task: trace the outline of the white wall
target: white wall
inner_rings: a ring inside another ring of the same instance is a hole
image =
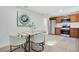
[[[10,7],[6,6],[8,7],[0,7],[0,47],[5,47],[3,46],[9,45],[9,35],[12,34],[16,33],[20,31],[26,31],[31,30],[27,27],[17,27],[17,11],[19,11],[27,13],[27,15],[31,17],[31,18],[35,23],[38,30],[46,30],[46,29],[44,21],[45,17],[44,16],[37,13],[35,13],[31,11],[18,7]]]

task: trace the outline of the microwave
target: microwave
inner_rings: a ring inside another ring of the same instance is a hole
[[[70,19],[65,18],[61,20],[62,23],[66,22],[70,22]]]

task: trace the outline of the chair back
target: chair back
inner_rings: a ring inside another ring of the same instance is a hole
[[[33,42],[37,43],[41,43],[45,41],[45,38],[44,33],[40,33],[35,35],[34,34],[32,41]]]
[[[9,41],[10,45],[18,45],[22,44],[26,42],[26,39],[21,37],[13,36],[10,35],[9,37]]]

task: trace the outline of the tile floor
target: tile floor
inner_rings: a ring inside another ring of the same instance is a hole
[[[77,38],[66,37],[55,35],[46,35],[45,46],[45,47],[44,51],[41,52],[78,52],[79,50],[79,39]],[[4,47],[6,48],[0,48],[0,52],[9,52],[9,47]],[[20,49],[18,49],[14,52],[23,52],[24,51],[21,47]],[[35,52],[33,51],[31,50],[31,52]]]

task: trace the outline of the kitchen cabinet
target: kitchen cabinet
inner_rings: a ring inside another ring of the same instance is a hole
[[[72,16],[71,14],[70,20],[71,18],[71,22],[79,22],[79,14],[74,14]]]
[[[64,17],[59,16],[61,17],[56,17],[56,23],[61,23],[61,21]]]
[[[76,22],[79,22],[79,14],[77,14],[79,13],[70,15],[66,16],[62,16],[54,18],[56,19],[56,24],[59,23],[63,22],[61,21],[65,19],[63,18],[67,18],[70,19],[71,26],[70,27],[70,32],[69,30],[70,34],[69,33],[70,37],[72,37],[79,38],[79,30],[78,26]],[[55,34],[57,35],[61,35],[61,28],[55,28]]]
[[[78,38],[79,36],[79,29],[75,28],[71,28],[70,31],[70,37],[74,37]]]
[[[61,33],[61,29],[59,28],[57,28],[55,29],[56,35],[60,35]]]

